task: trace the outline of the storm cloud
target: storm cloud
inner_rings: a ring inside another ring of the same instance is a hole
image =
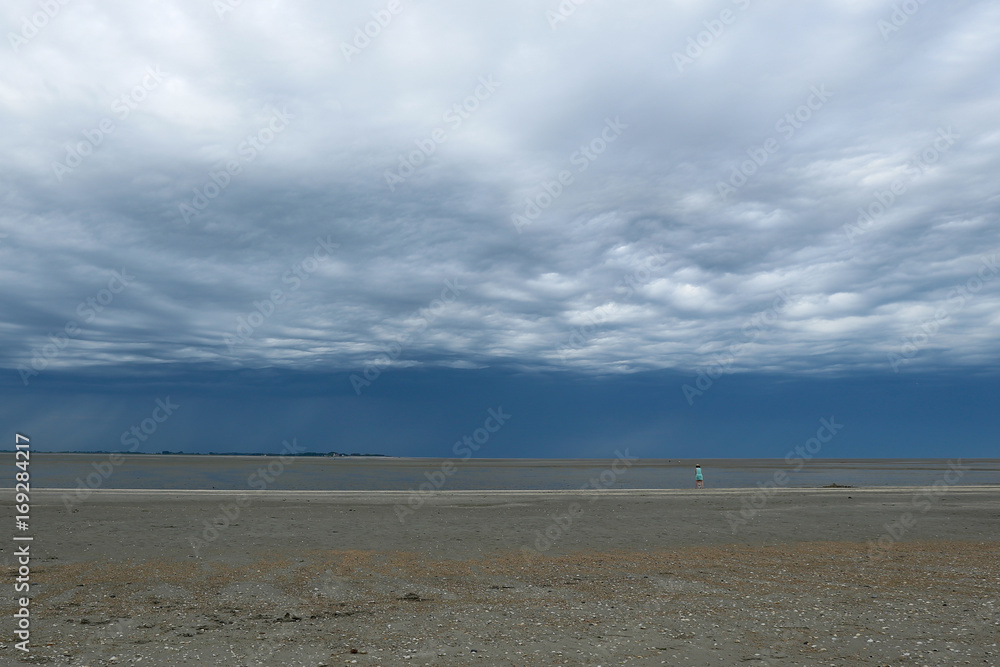
[[[334,373],[353,395],[369,391],[383,374],[410,368],[506,368],[597,376],[663,371],[681,379],[670,386],[679,402],[729,372],[842,377],[860,373],[974,372],[997,365],[1000,301],[997,175],[1000,171],[1000,5],[987,1],[717,2],[386,2],[331,3],[168,0],[154,3],[16,0],[0,9],[7,39],[0,51],[0,363],[18,384],[29,386],[47,372],[156,372],[182,364],[228,371],[265,368]]]

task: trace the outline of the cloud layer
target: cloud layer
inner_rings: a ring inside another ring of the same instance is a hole
[[[600,374],[659,369],[695,374],[717,369],[810,374],[996,366],[1000,301],[997,174],[1000,170],[1000,7],[991,2],[914,3],[910,15],[886,2],[583,3],[510,2],[490,7],[455,2],[289,3],[215,2],[8,3],[0,11],[9,32],[0,56],[0,197],[0,364],[32,380],[31,371],[198,362],[232,368],[287,367],[373,375],[389,366],[546,367]]]

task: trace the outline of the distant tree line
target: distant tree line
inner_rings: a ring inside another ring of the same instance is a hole
[[[130,452],[130,454],[139,455],[155,454],[160,455],[202,455],[225,456],[277,456],[282,454],[251,452],[215,452],[211,451],[206,453],[162,450],[161,452]],[[331,451],[326,453],[314,452],[306,452],[284,455],[308,457],[383,457],[388,455],[377,453],[346,453]],[[67,450],[65,451],[39,452],[40,453],[63,453],[86,454],[106,454],[121,453],[120,451],[100,450]],[[10,452],[14,450],[0,450]]]

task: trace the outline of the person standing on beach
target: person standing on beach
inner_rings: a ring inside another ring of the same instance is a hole
[[[699,463],[696,466],[696,488],[700,489],[704,488],[704,481],[703,474]]]

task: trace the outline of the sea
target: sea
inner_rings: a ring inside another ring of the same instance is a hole
[[[437,459],[431,458],[296,456],[165,455],[32,452],[30,462],[31,488],[175,489],[180,490],[214,489],[238,491],[254,489],[293,490],[412,490],[432,488],[446,490],[574,490],[582,487],[628,489],[679,489],[694,488],[696,463],[702,465],[706,488],[746,488],[768,486],[817,488],[832,485],[859,487],[925,486],[939,482],[951,485],[1000,485],[1000,459],[795,459],[789,462],[782,459],[638,459],[625,461],[610,459]],[[14,453],[9,454],[10,470],[0,481],[0,488],[12,488],[15,482]]]

